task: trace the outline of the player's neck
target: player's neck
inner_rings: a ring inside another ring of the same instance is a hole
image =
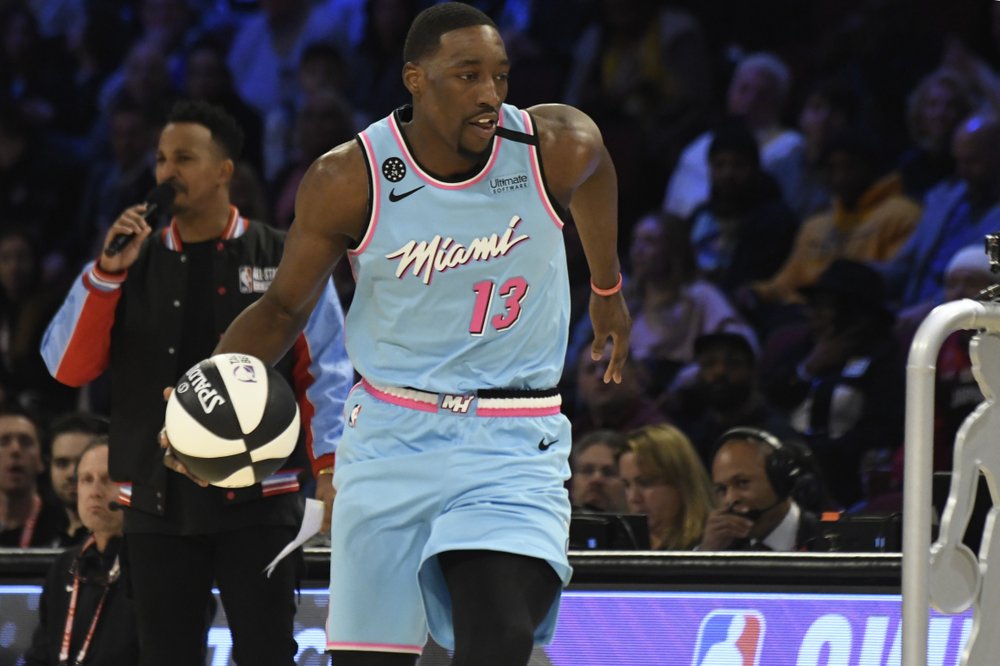
[[[460,153],[455,146],[447,143],[442,137],[431,131],[430,126],[417,120],[416,115],[413,120],[401,125],[401,130],[405,136],[415,159],[424,170],[441,178],[448,179],[470,172],[482,163],[481,158]]]
[[[174,217],[182,242],[189,243],[212,240],[221,237],[229,222],[231,214],[231,206],[228,197],[219,196],[202,208],[179,211]]]
[[[35,495],[34,488],[14,493],[0,493],[0,525],[4,529],[14,529],[24,525],[31,513],[34,505]]]

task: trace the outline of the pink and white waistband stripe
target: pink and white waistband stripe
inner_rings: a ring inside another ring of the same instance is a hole
[[[537,397],[477,398],[475,414],[482,417],[539,417],[559,414],[561,410],[561,395],[554,395]],[[437,412],[442,395],[409,388],[375,385],[363,378],[360,383],[368,392],[378,399],[403,407],[428,412]]]
[[[437,412],[437,398],[435,394],[405,388],[376,386],[362,378],[361,383],[364,388],[375,397],[386,402],[399,406],[422,411]]]
[[[422,653],[422,646],[393,644],[364,643],[346,642],[338,642],[328,641],[327,646],[327,650],[343,650],[399,653],[416,654],[418,655]]]

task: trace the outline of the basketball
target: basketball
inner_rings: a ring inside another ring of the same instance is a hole
[[[197,364],[184,374],[171,394],[166,407],[165,425],[172,452],[193,474],[213,485],[226,488],[246,487],[261,481],[279,469],[293,450],[299,435],[300,419],[298,407],[292,389],[278,372],[262,361],[249,355],[228,353],[216,355]]]

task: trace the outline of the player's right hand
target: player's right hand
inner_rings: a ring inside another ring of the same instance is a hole
[[[126,270],[136,261],[143,241],[153,230],[141,215],[147,210],[147,204],[143,203],[131,207],[125,210],[109,229],[105,237],[102,252],[98,262],[100,270],[109,273],[117,273]],[[120,234],[129,234],[133,236],[129,243],[118,253],[113,256],[108,256],[104,251],[109,245],[112,239]]]
[[[592,357],[595,361],[602,357],[608,338],[612,343],[611,356],[604,377],[605,384],[613,381],[620,384],[624,365],[628,355],[631,326],[631,320],[627,306],[620,291],[609,296],[601,296],[592,292],[589,309],[595,337],[591,347]]]

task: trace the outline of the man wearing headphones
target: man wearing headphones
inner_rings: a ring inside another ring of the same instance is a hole
[[[734,428],[724,433],[718,441],[712,462],[711,475],[718,503],[707,519],[700,550],[751,550],[796,551],[807,550],[820,534],[818,517],[803,508],[795,501],[795,492],[807,484],[815,486],[818,482],[792,444],[783,443],[767,431],[750,428]]]

